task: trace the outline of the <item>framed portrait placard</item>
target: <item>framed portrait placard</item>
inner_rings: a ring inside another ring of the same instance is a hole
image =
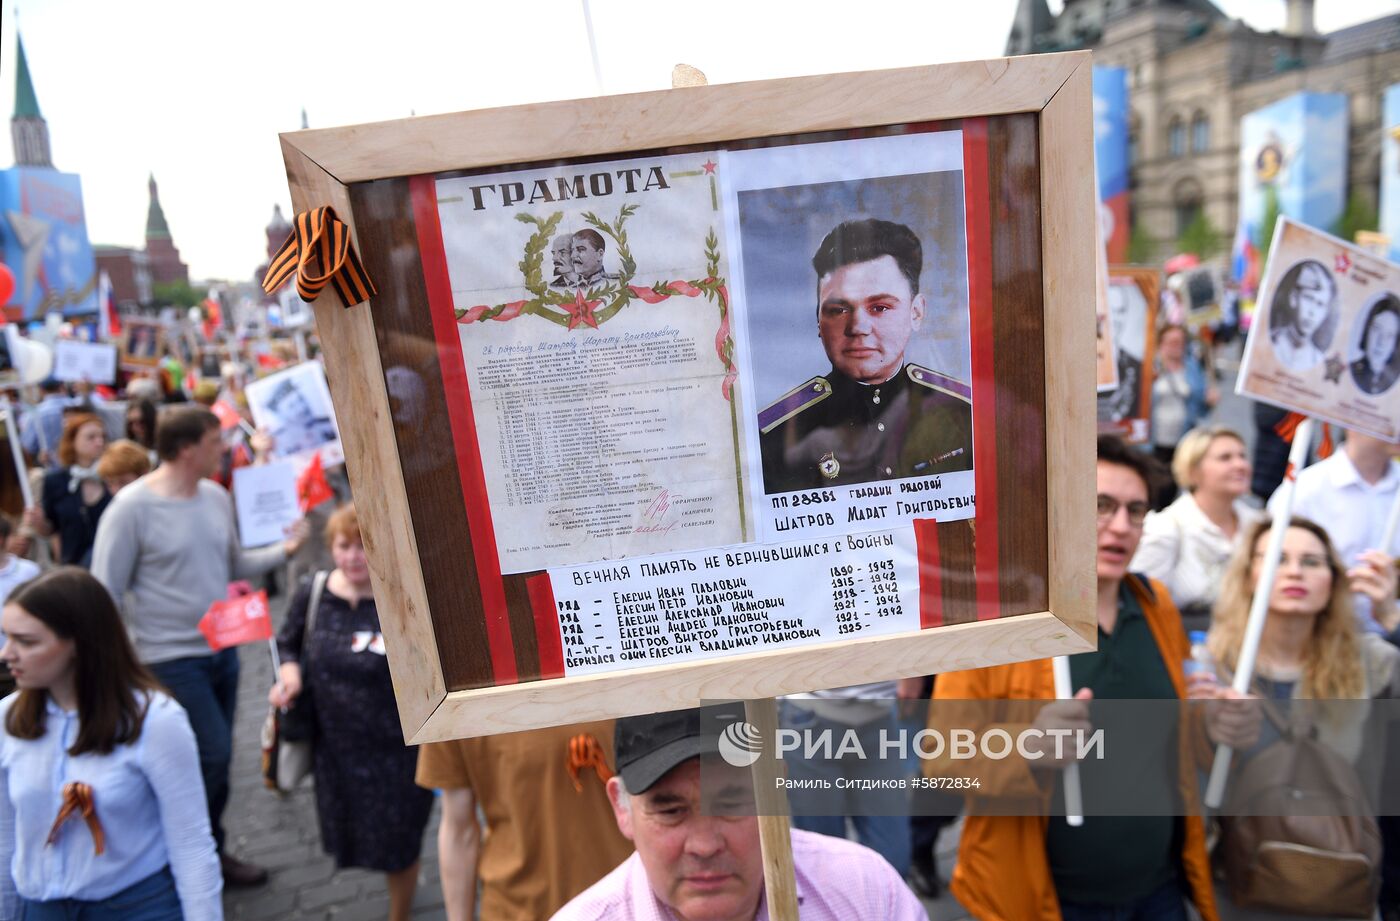
[[[309,460],[313,454],[319,454],[323,465],[328,468],[342,463],[344,455],[334,411],[324,372],[319,362],[305,362],[251,382],[244,388],[254,423],[273,438],[271,458]]]
[[[165,324],[157,320],[147,320],[131,318],[124,322],[120,342],[120,364],[123,370],[150,370],[158,367],[165,353],[167,332]]]
[[[1400,441],[1400,302],[1400,267],[1359,247],[1281,216],[1269,252],[1267,272],[1261,282],[1256,316],[1245,347],[1237,389],[1242,394],[1393,442]]]
[[[1118,385],[1114,390],[1097,394],[1098,430],[1101,434],[1114,434],[1133,444],[1146,443],[1149,438],[1151,395],[1154,377],[1157,318],[1160,298],[1161,275],[1157,269],[1115,265],[1110,268],[1106,299],[1110,316],[1110,325],[1116,330],[1113,342]]]
[[[1082,226],[1094,214],[1089,56],[1079,53],[607,97],[283,135],[282,142],[296,210],[332,205],[347,225],[378,295],[348,309],[330,292],[313,305],[346,460],[362,521],[406,737],[414,743],[691,706],[704,699],[748,699],[1085,650],[1094,637],[1091,501],[1094,241],[1055,229]]]

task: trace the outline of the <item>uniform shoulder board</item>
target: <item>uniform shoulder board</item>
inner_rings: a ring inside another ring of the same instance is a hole
[[[971,404],[971,389],[970,385],[953,377],[909,362],[907,366],[907,374],[911,381],[926,388],[944,393],[958,398]]]
[[[760,431],[764,435],[784,422],[825,399],[831,394],[832,389],[830,384],[823,376],[817,376],[791,391],[759,412]]]

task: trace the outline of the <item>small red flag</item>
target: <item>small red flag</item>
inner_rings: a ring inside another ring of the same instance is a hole
[[[316,453],[297,478],[297,492],[300,499],[300,506],[303,514],[335,496],[326,478],[320,455]]]
[[[219,418],[222,431],[227,431],[238,427],[241,422],[241,417],[237,409],[224,400],[216,400],[209,409]]]
[[[235,600],[215,601],[201,619],[198,625],[210,647],[216,651],[247,643],[268,640],[273,634],[265,589]]]

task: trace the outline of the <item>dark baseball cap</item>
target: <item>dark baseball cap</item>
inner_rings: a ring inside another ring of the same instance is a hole
[[[717,755],[719,735],[728,725],[745,719],[744,705],[740,702],[628,717],[617,720],[614,735],[616,768],[630,794],[640,794],[649,789],[671,770],[689,759],[705,755]]]

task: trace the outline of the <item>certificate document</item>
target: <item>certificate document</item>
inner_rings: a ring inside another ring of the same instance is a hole
[[[735,392],[728,261],[716,155],[700,152],[437,180],[438,210],[459,335],[502,571],[508,573],[741,543],[750,539],[742,474],[744,450]]]

